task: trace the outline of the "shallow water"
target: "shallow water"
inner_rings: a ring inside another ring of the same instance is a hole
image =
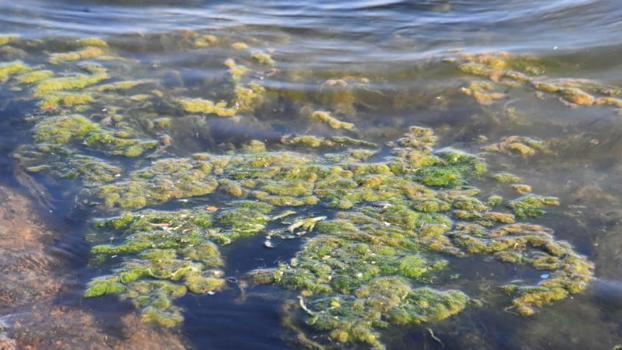
[[[148,166],[152,158],[185,157],[197,152],[226,153],[256,139],[275,149],[286,149],[280,139],[287,134],[354,137],[382,145],[399,138],[412,125],[432,128],[440,141],[435,148],[452,147],[474,154],[512,134],[543,140],[550,151],[527,157],[499,152],[481,152],[491,172],[508,171],[520,177],[537,193],[559,197],[561,205],[530,221],[547,226],[595,265],[595,277],[585,291],[540,309],[533,317],[521,317],[507,308],[509,298],[498,294],[498,286],[516,279],[538,281],[543,273],[523,266],[502,263],[488,257],[448,258],[453,269],[438,278],[444,287],[459,289],[483,302],[443,321],[381,330],[383,343],[390,349],[422,348],[427,349],[608,349],[622,345],[622,188],[622,104],[598,102],[605,98],[621,100],[614,88],[622,88],[622,11],[617,0],[408,1],[189,1],[182,5],[175,1],[0,1],[0,34],[16,34],[20,38],[0,47],[0,62],[22,61],[30,66],[53,70],[58,77],[84,71],[83,63],[94,63],[106,68],[111,81],[146,79],[153,81],[121,93],[116,101],[99,95],[85,106],[59,106],[45,109],[28,88],[10,81],[0,86],[0,182],[34,197],[60,232],[48,249],[64,259],[69,282],[53,302],[76,306],[109,324],[135,309],[113,297],[82,299],[85,287],[90,279],[109,273],[114,264],[99,266],[92,264],[89,220],[118,214],[115,210],[96,208],[83,194],[84,182],[32,171],[14,158],[22,146],[33,144],[33,125],[52,116],[80,113],[100,123],[115,123],[113,114],[123,115],[138,137],[153,140],[159,145],[136,157],[117,156],[78,144],[77,153],[104,158],[127,172]],[[274,286],[249,287],[240,282],[249,271],[289,261],[308,239],[275,240],[275,249],[265,249],[263,233],[221,248],[228,288],[213,295],[189,294],[174,302],[183,308],[184,324],[171,332],[183,338],[192,349],[273,349],[300,348],[291,329],[283,326],[285,300],[296,300],[297,293]],[[187,112],[171,101],[179,96],[232,101],[234,85],[223,62],[230,57],[252,69],[242,82],[255,81],[267,90],[267,103],[229,119]],[[95,37],[106,40],[108,56],[50,65],[50,54],[77,50],[77,40]],[[487,74],[469,74],[461,65],[480,61],[481,55],[521,62],[501,67],[529,74],[528,83],[501,77],[495,65]],[[205,204],[225,207],[230,199],[217,195],[152,204],[152,208],[171,210]],[[537,82],[571,82],[595,98],[586,103],[561,90],[553,92],[536,88]],[[323,110],[357,126],[353,131],[335,129],[306,117],[306,111]],[[472,182],[486,195],[498,193],[510,198],[517,194],[485,177]],[[358,342],[335,346],[321,331],[302,325],[306,334],[330,347],[366,348]],[[472,82],[491,84],[478,100],[465,90]],[[255,52],[269,53],[275,64],[262,66],[249,57]],[[307,154],[338,152],[333,149],[292,148]],[[152,123],[160,117],[170,118],[170,126],[159,128]],[[324,215],[324,208],[312,208],[309,215]],[[120,327],[104,326],[104,331],[117,334]],[[237,50],[230,45],[241,41],[248,46]],[[205,35],[213,35],[217,41],[204,43]],[[379,159],[392,149],[383,145]]]

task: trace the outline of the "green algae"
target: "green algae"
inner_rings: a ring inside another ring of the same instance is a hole
[[[170,212],[151,210],[136,212],[127,212],[117,217],[94,221],[94,227],[99,231],[90,237],[94,241],[108,241],[106,237],[115,237],[115,232],[123,232],[123,242],[116,244],[107,243],[94,245],[91,250],[93,255],[103,257],[123,257],[123,261],[113,271],[112,275],[95,279],[90,282],[85,293],[85,297],[94,297],[113,294],[118,295],[123,300],[129,300],[140,310],[144,321],[164,327],[178,326],[183,320],[180,308],[173,305],[173,301],[189,292],[196,294],[211,294],[226,287],[226,283],[221,269],[224,263],[219,250],[215,243],[222,245],[229,244],[238,239],[251,236],[263,231],[273,208],[266,204],[248,201],[239,201],[217,213],[212,213],[209,207],[198,207],[193,209]]]
[[[99,124],[83,116],[77,115],[71,115],[50,117],[42,119],[34,128],[34,139],[37,144],[45,144],[53,148],[75,142],[82,143],[91,148],[104,151],[106,153],[113,155],[119,155],[127,157],[136,157],[155,147],[157,143],[156,141],[133,138],[129,137],[123,133],[102,128]]]
[[[545,141],[523,136],[509,136],[503,138],[500,142],[482,147],[482,151],[489,152],[493,152],[519,155],[526,158],[533,156],[539,153],[545,154],[549,154],[550,151]]]
[[[453,259],[476,256],[493,257],[503,263],[521,265],[548,272],[540,282],[519,281],[500,286],[512,299],[510,309],[528,317],[540,308],[584,291],[593,274],[593,266],[567,243],[558,241],[545,227],[517,222],[544,214],[544,208],[560,205],[553,197],[529,195],[506,201],[496,194],[484,199],[473,183],[488,172],[482,158],[452,149],[435,149],[437,138],[430,129],[412,126],[404,136],[384,148],[368,140],[342,136],[285,135],[273,146],[255,140],[239,147],[239,151],[222,154],[198,153],[188,157],[161,158],[166,151],[164,146],[144,159],[124,160],[124,168],[97,158],[101,155],[138,158],[157,148],[158,142],[144,135],[139,129],[177,129],[179,120],[156,114],[124,117],[132,106],[149,104],[150,99],[186,113],[231,117],[257,111],[260,117],[269,95],[265,86],[247,79],[252,71],[228,58],[231,102],[168,96],[162,91],[123,97],[126,91],[158,80],[120,80],[101,66],[78,66],[84,73],[70,72],[66,75],[28,66],[7,69],[6,79],[33,86],[32,92],[42,108],[57,114],[36,118],[33,146],[18,150],[16,156],[27,171],[65,179],[79,179],[84,183],[80,205],[94,205],[99,215],[118,215],[96,220],[89,235],[93,259],[107,275],[93,279],[86,287],[85,298],[113,295],[134,305],[145,322],[167,328],[180,326],[184,311],[174,302],[188,293],[209,295],[226,288],[224,262],[219,246],[266,233],[268,239],[289,239],[309,234],[296,257],[273,268],[254,270],[247,277],[255,283],[279,285],[299,295],[298,309],[306,313],[305,322],[338,344],[362,343],[380,349],[382,329],[441,321],[461,313],[473,300],[452,283],[445,283],[445,274],[451,272]],[[465,88],[482,104],[503,98],[496,85],[509,79],[534,84],[543,70],[534,63],[480,58],[459,68],[465,72],[490,79]],[[346,77],[324,82],[319,100],[338,116],[356,114],[358,89],[365,89],[370,80]],[[598,96],[588,103],[615,106],[618,99],[584,82],[549,82],[538,85],[538,91],[548,90],[574,104],[588,104],[584,91]],[[545,142],[515,135],[483,150],[528,156],[548,152]],[[55,62],[70,66],[83,58],[81,52],[105,52],[109,45],[97,39],[78,42],[82,50],[53,56]],[[293,108],[302,116],[328,125],[333,133],[354,131],[355,126],[321,111],[306,114],[300,103]],[[104,114],[76,115],[73,108],[94,106],[107,110]],[[216,45],[218,38],[205,37],[202,41],[193,36],[195,49]],[[510,174],[491,175],[498,182],[524,186]],[[270,66],[275,63],[251,55],[251,60]],[[173,95],[182,97],[191,91],[180,86]],[[197,205],[217,197],[219,205]],[[246,51],[249,46],[235,43],[232,48]],[[167,204],[170,212],[156,207]],[[335,153],[320,155],[327,149]]]
[[[94,59],[102,56],[107,52],[100,47],[94,46],[89,46],[76,51],[60,53],[54,53],[50,55],[49,62],[52,64],[59,64],[84,60]]]
[[[470,297],[458,290],[430,285],[439,273],[452,268],[444,256],[464,257],[475,255],[493,256],[505,263],[527,265],[550,272],[551,278],[536,284],[509,284],[501,287],[513,297],[512,308],[522,315],[531,315],[539,308],[583,291],[593,274],[592,265],[565,243],[556,241],[547,228],[515,222],[524,218],[543,214],[542,207],[557,204],[552,197],[530,195],[507,202],[514,214],[491,209],[503,199],[479,199],[479,189],[469,186],[470,181],[487,173],[485,163],[476,156],[452,149],[433,150],[437,139],[429,129],[415,127],[395,143],[390,155],[379,161],[369,162],[370,151],[356,158],[347,150],[342,157],[305,155],[299,153],[270,151],[262,142],[252,142],[240,152],[226,155],[196,154],[188,158],[164,159],[129,174],[129,179],[99,186],[94,193],[107,208],[133,209],[165,203],[174,200],[208,195],[217,191],[238,199],[225,208],[199,207],[167,213],[155,211],[130,212],[98,226],[125,232],[122,243],[94,245],[92,251],[94,255],[129,256],[114,272],[118,283],[131,283],[153,278],[182,285],[192,293],[214,292],[223,287],[215,275],[205,276],[205,266],[220,267],[191,259],[184,250],[207,244],[230,244],[236,240],[266,232],[269,225],[277,225],[276,232],[267,233],[270,248],[272,239],[314,233],[292,260],[275,268],[250,272],[249,281],[274,284],[299,292],[308,325],[325,332],[334,341],[344,343],[364,343],[381,349],[380,330],[390,326],[414,325],[443,320],[461,312],[469,303]],[[320,205],[334,211],[333,216],[313,216],[278,222],[281,215],[271,216],[276,207],[306,207]],[[166,298],[163,320],[147,317],[147,321],[166,326],[179,319],[179,310],[171,304],[174,298]],[[152,311],[155,306],[151,302],[140,305],[142,312]],[[148,292],[147,300],[155,298]]]
[[[61,107],[71,107],[88,105],[94,102],[94,98],[93,95],[86,93],[68,93],[65,92],[61,93],[53,93],[46,96],[40,103],[40,108],[45,111],[51,111],[59,109]]]
[[[506,94],[496,91],[502,88],[508,88],[525,87],[533,90],[537,93],[543,93],[557,95],[562,102],[572,106],[612,106],[621,109],[622,101],[617,96],[620,89],[599,82],[583,79],[557,79],[544,76],[545,69],[542,64],[533,58],[522,56],[513,56],[506,53],[490,54],[464,55],[457,61],[459,70],[464,73],[489,79],[489,81],[476,81],[470,82],[468,87],[461,88],[465,95],[471,96],[479,103],[483,105],[489,105],[495,102],[506,98]]]
[[[84,74],[75,74],[71,76],[61,77],[53,77],[39,81],[34,88],[34,96],[38,98],[45,98],[49,93],[61,92],[71,90],[79,90],[99,83],[109,78],[107,71],[103,68],[95,66],[90,66],[86,68],[91,71],[92,74],[88,75]]]
[[[323,148],[346,147],[348,146],[376,148],[377,146],[375,143],[345,136],[335,136],[325,137],[310,135],[286,135],[281,138],[281,142],[286,145],[292,145],[313,148]]]
[[[20,38],[18,35],[14,34],[2,34],[4,35],[0,35],[0,46],[4,46],[10,44],[19,40]]]
[[[20,84],[32,85],[44,80],[54,77],[54,72],[47,70],[36,70],[30,72],[24,73],[16,76],[16,81]]]
[[[198,114],[215,115],[219,117],[224,117],[226,118],[235,116],[237,112],[237,109],[233,107],[228,107],[227,102],[223,101],[216,103],[212,101],[206,99],[196,98],[182,98],[178,100],[179,104],[184,111],[189,113]]]
[[[18,150],[15,155],[21,166],[30,173],[44,173],[56,178],[67,179],[80,179],[86,187],[115,181],[124,172],[120,167],[107,162],[102,159],[91,156],[82,155],[63,147],[55,147],[51,150],[45,145],[40,145],[31,147],[23,147]]]
[[[17,75],[29,72],[31,69],[30,67],[21,61],[11,61],[13,62],[0,63],[0,83],[4,83],[13,77]]]
[[[327,124],[334,129],[339,129],[352,130],[355,128],[354,124],[346,122],[341,121],[333,116],[329,113],[324,111],[316,111],[310,114],[311,119],[320,121]]]
[[[559,200],[555,197],[535,195],[527,195],[516,199],[509,202],[509,205],[513,210],[516,216],[520,218],[529,217],[536,217],[541,216],[545,214],[544,208],[549,207],[555,207],[560,205]]]
[[[117,184],[103,186],[97,190],[97,197],[102,200],[104,205],[109,208],[136,209],[151,205],[167,202],[171,200],[206,195],[211,193],[219,186],[216,178],[211,175],[212,169],[211,163],[205,161],[189,159],[164,159],[154,162],[152,166],[131,173],[129,179]]]
[[[259,52],[254,52],[251,56],[252,59],[258,63],[262,65],[269,66],[274,66],[275,62],[269,54],[265,52],[257,51]]]
[[[522,179],[519,177],[510,173],[504,172],[500,172],[492,175],[492,178],[496,181],[502,184],[516,184],[522,182]]]
[[[242,79],[243,77],[247,75],[250,71],[246,66],[238,64],[232,59],[227,59],[224,63],[224,64],[227,68],[233,82],[235,83],[239,83]]]

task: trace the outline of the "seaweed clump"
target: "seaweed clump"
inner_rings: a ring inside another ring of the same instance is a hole
[[[488,105],[505,97],[504,93],[497,91],[501,88],[510,87],[527,87],[541,94],[551,94],[557,96],[563,102],[572,106],[612,106],[618,109],[622,108],[622,91],[618,88],[594,81],[585,79],[569,79],[549,78],[544,76],[544,66],[535,59],[528,57],[513,56],[505,53],[489,54],[464,55],[457,61],[459,70],[464,73],[488,79],[490,81],[473,81],[468,87],[461,89],[465,94],[471,96],[479,103],[483,105]]]
[[[168,328],[178,326],[183,320],[180,307],[173,305],[173,301],[188,293],[201,294],[212,294],[226,287],[223,270],[223,260],[217,245],[229,244],[238,238],[251,236],[263,231],[272,207],[262,203],[245,201],[231,202],[231,206],[214,216],[208,207],[200,207],[172,212],[149,210],[124,213],[117,217],[97,220],[94,225],[99,231],[105,231],[91,236],[94,242],[102,241],[108,236],[113,242],[118,233],[123,233],[124,240],[118,244],[112,243],[98,244],[92,247],[91,251],[95,258],[100,261],[114,257],[122,257],[122,261],[109,275],[96,278],[89,283],[84,297],[97,297],[105,295],[118,295],[123,300],[128,300],[141,311],[143,321]]]
[[[315,233],[289,263],[252,272],[248,276],[252,282],[274,284],[299,292],[300,306],[308,315],[306,322],[339,343],[363,343],[382,349],[379,330],[392,326],[424,324],[452,317],[468,306],[471,299],[464,292],[435,283],[450,266],[446,257],[493,256],[505,263],[522,264],[550,272],[550,278],[542,282],[502,285],[502,289],[513,296],[512,308],[522,315],[531,315],[539,308],[584,290],[593,273],[593,266],[567,243],[556,241],[550,231],[544,227],[516,222],[525,218],[541,215],[544,207],[558,204],[557,199],[531,194],[506,202],[508,212],[497,206],[503,199],[480,200],[478,189],[469,185],[471,180],[487,173],[486,165],[476,156],[452,149],[434,150],[437,139],[430,129],[412,127],[406,135],[393,143],[390,154],[382,159],[369,161],[375,151],[353,150],[324,156],[285,151],[271,151],[260,141],[250,142],[241,152],[221,155],[200,153],[187,158],[162,159],[129,174],[129,178],[99,186],[90,192],[107,209],[136,209],[186,198],[207,196],[216,192],[235,199],[224,209],[201,206],[174,212],[142,211],[125,214],[105,225],[124,232],[120,243],[96,245],[91,252],[98,256],[127,256],[105,281],[102,290],[131,300],[142,310],[145,320],[166,326],[179,323],[181,311],[170,303],[184,291],[213,292],[224,286],[215,280],[222,266],[193,260],[185,250],[208,244],[225,245],[242,238],[267,232],[269,248],[273,237],[287,238]],[[323,206],[331,215],[285,221],[291,208]],[[210,281],[204,289],[191,285],[198,273]],[[282,207],[287,210],[271,218],[273,207]],[[94,280],[92,287],[104,282]],[[87,292],[88,297],[99,293]]]

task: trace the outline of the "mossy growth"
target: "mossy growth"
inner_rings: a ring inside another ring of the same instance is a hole
[[[269,66],[269,67],[274,66],[275,63],[272,57],[268,53],[260,51],[259,51],[252,53],[251,58],[256,62],[262,65]]]
[[[502,184],[516,184],[522,182],[522,179],[519,177],[510,173],[504,172],[500,172],[492,175],[492,178],[496,181]]]
[[[324,137],[312,135],[286,135],[281,138],[281,142],[286,145],[299,146],[311,148],[325,148],[346,147],[350,146],[376,148],[377,144],[365,140],[357,139],[345,136],[336,136]]]
[[[84,38],[77,40],[77,42],[78,46],[85,47],[95,47],[103,49],[107,49],[109,46],[107,42],[100,38],[95,37],[91,37],[89,38]]]
[[[103,84],[100,85],[95,88],[98,92],[104,92],[119,91],[130,90],[143,85],[149,84],[155,82],[152,80],[144,79],[142,80],[127,80],[119,81],[111,83]]]
[[[35,84],[39,82],[53,77],[54,73],[49,70],[36,70],[21,74],[15,77],[16,81],[20,84],[30,85]]]
[[[523,136],[510,136],[502,139],[500,142],[482,147],[482,151],[489,152],[494,152],[519,155],[526,158],[533,156],[539,153],[545,154],[549,154],[550,151],[545,141]]]
[[[582,79],[559,79],[549,78],[543,75],[545,69],[543,64],[532,58],[525,56],[515,56],[505,53],[491,54],[464,55],[457,61],[459,70],[464,73],[489,79],[489,81],[471,81],[468,87],[461,89],[465,94],[473,97],[479,104],[486,105],[500,99],[504,99],[506,95],[496,90],[518,87],[524,87],[529,88],[539,93],[554,94],[564,103],[574,106],[597,106],[608,105],[620,108],[622,102],[617,97],[619,93],[619,88],[610,86],[599,82]]]
[[[94,245],[91,250],[93,256],[102,258],[113,257],[122,257],[122,262],[113,270],[111,275],[94,279],[89,283],[84,297],[96,297],[106,295],[119,295],[121,299],[130,301],[141,310],[143,320],[164,327],[174,327],[183,321],[180,308],[173,305],[173,301],[189,292],[196,294],[211,294],[226,287],[221,268],[224,264],[217,244],[229,244],[235,240],[262,232],[270,218],[267,214],[273,210],[271,206],[253,201],[232,202],[231,206],[216,214],[212,214],[207,206],[173,212],[149,210],[137,212],[126,212],[117,217],[96,220],[93,225],[96,232],[88,236],[93,243],[106,242]],[[122,242],[113,243],[121,232]]]
[[[231,79],[234,83],[238,83],[241,81],[243,77],[247,75],[250,71],[246,66],[238,64],[234,60],[230,58],[230,59],[225,60],[224,64],[228,69],[228,71],[231,77]]]
[[[42,99],[39,105],[42,110],[47,111],[52,111],[57,110],[61,107],[72,107],[88,105],[94,102],[94,98],[92,94],[86,93],[69,93],[64,92],[60,93],[55,93],[47,95],[44,99]]]
[[[13,62],[0,63],[0,83],[4,83],[13,77],[17,75],[26,73],[31,71],[33,69],[21,61],[11,61]]]
[[[84,60],[94,59],[102,56],[107,52],[104,48],[93,46],[89,46],[75,51],[70,52],[58,53],[54,53],[50,55],[49,62],[52,64],[59,64]]]
[[[203,35],[199,35],[194,41],[194,47],[198,49],[201,49],[216,46],[219,42],[219,40],[217,36],[210,34],[205,34]]]
[[[62,146],[71,143],[80,143],[95,150],[100,150],[108,154],[129,157],[136,157],[141,155],[147,151],[154,148],[158,142],[154,140],[133,138],[125,133],[102,128],[99,124],[83,116],[77,115],[72,115],[58,116],[45,118],[38,122],[34,129],[34,139],[37,144],[42,145],[46,145],[52,150],[56,147]]]
[[[541,216],[545,214],[544,208],[549,207],[555,207],[560,205],[559,199],[555,197],[537,195],[529,194],[516,199],[509,202],[509,205],[513,210],[516,216],[520,218]]]
[[[0,35],[0,46],[2,46],[10,44],[19,40],[19,35],[13,34],[4,34]]]
[[[310,118],[321,122],[325,123],[334,129],[338,129],[353,130],[355,127],[353,123],[345,122],[341,121],[333,116],[329,113],[325,111],[316,111],[310,114]]]
[[[164,203],[174,199],[202,196],[212,193],[219,185],[212,173],[213,166],[210,162],[192,159],[163,159],[155,162],[149,167],[132,172],[129,179],[98,188],[95,194],[107,208],[138,209],[146,206]]]
[[[255,110],[260,107],[265,101],[266,89],[262,86],[257,83],[250,83],[247,87],[236,85],[234,92],[235,97],[234,102],[238,112],[243,113],[251,112]]]
[[[80,154],[64,147],[57,147],[49,148],[47,144],[37,146],[25,146],[18,149],[14,156],[25,170],[31,173],[44,173],[56,178],[67,179],[80,179],[86,187],[113,182],[123,174],[123,170],[118,166],[105,161],[99,158]]]
[[[45,99],[48,94],[72,90],[80,90],[99,83],[110,78],[107,72],[104,68],[96,66],[87,66],[86,69],[90,71],[91,74],[75,74],[71,76],[57,77],[53,77],[39,81],[35,86],[34,91],[34,96],[37,98]]]
[[[196,114],[215,115],[219,117],[226,117],[226,118],[235,116],[237,112],[237,108],[233,107],[228,107],[227,102],[223,101],[216,103],[210,100],[198,98],[179,98],[178,102],[182,109],[186,112]]]

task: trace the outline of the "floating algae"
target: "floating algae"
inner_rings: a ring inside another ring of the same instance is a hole
[[[459,70],[464,73],[489,79],[491,82],[479,81],[471,82],[469,86],[462,89],[463,93],[474,98],[479,104],[488,105],[498,100],[504,99],[505,94],[494,90],[498,87],[527,87],[537,92],[556,95],[564,102],[572,106],[611,106],[622,109],[622,92],[620,88],[603,84],[595,81],[583,79],[557,79],[544,76],[544,68],[537,60],[528,57],[514,56],[506,53],[495,54],[464,55],[457,60]]]
[[[502,139],[500,142],[482,147],[482,151],[489,152],[493,152],[509,154],[516,154],[526,158],[536,155],[538,153],[542,153],[546,154],[550,152],[545,141],[523,136],[510,136]]]
[[[19,74],[25,73],[30,71],[31,69],[29,66],[20,61],[12,61],[14,62],[0,63],[0,83],[4,83],[13,77]]]
[[[310,118],[316,120],[323,122],[327,124],[334,129],[338,129],[353,130],[355,126],[352,123],[340,121],[340,120],[334,117],[329,113],[325,111],[316,111],[310,114]]]
[[[240,238],[265,232],[273,207],[323,206],[333,212],[330,219],[323,217],[301,219],[281,229],[292,232],[311,231],[317,232],[289,264],[249,273],[250,281],[276,284],[299,292],[308,316],[307,323],[316,329],[326,331],[332,340],[343,343],[362,342],[381,349],[379,330],[386,327],[439,321],[456,315],[468,306],[470,298],[461,291],[430,286],[437,272],[451,269],[446,256],[492,255],[507,263],[525,264],[540,270],[551,271],[551,279],[534,285],[526,284],[501,286],[514,297],[512,306],[521,314],[530,315],[538,308],[583,290],[591,277],[592,265],[574,252],[568,244],[555,241],[549,230],[541,226],[517,223],[516,219],[541,215],[543,207],[558,204],[555,198],[530,195],[506,203],[517,215],[492,209],[477,197],[480,191],[468,186],[470,179],[486,172],[483,162],[474,156],[451,149],[432,151],[436,139],[429,129],[413,128],[405,137],[397,141],[391,155],[379,162],[366,162],[347,155],[332,163],[326,157],[268,150],[264,146],[252,148],[255,152],[226,155],[197,154],[189,158],[165,159],[130,174],[130,179],[102,185],[93,194],[108,208],[132,209],[161,204],[172,200],[208,195],[216,191],[244,200],[231,202],[231,206],[213,214],[205,207],[167,213],[148,211],[124,214],[105,224],[125,233],[120,243],[94,246],[95,255],[122,255],[128,258],[108,278],[93,280],[90,290],[103,284],[102,290],[132,300],[143,312],[145,320],[165,326],[177,324],[181,319],[180,310],[171,304],[178,294],[159,290],[184,287],[195,294],[197,289],[186,279],[196,275],[214,279],[218,273],[211,271],[205,276],[204,266],[180,257],[180,251],[204,244],[228,244]],[[143,278],[154,279],[167,284],[142,288],[142,294],[134,290],[131,283],[147,283]],[[199,293],[218,291],[224,285],[212,280]],[[157,265],[145,255],[152,249],[159,260]],[[126,297],[126,290],[135,291]]]
[[[232,117],[236,115],[238,109],[231,107],[227,107],[227,102],[223,101],[216,103],[212,101],[204,99],[198,98],[183,98],[178,100],[178,102],[184,111],[190,113],[198,114],[215,115],[219,117]]]
[[[429,128],[413,127],[403,137],[383,147],[362,137],[339,136],[355,127],[323,111],[305,115],[304,110],[315,111],[317,107],[306,101],[293,101],[292,109],[303,119],[308,116],[330,127],[325,135],[279,133],[266,138],[266,143],[255,140],[238,147],[238,152],[206,152],[180,156],[167,148],[179,127],[179,119],[210,121],[181,113],[212,115],[228,118],[269,108],[267,84],[249,79],[262,75],[230,59],[225,60],[229,102],[216,102],[203,98],[188,98],[182,81],[170,96],[157,79],[141,80],[120,76],[114,67],[80,63],[64,58],[62,67],[75,65],[76,71],[63,73],[17,61],[3,65],[5,80],[18,83],[48,112],[34,117],[33,145],[23,146],[15,152],[21,166],[29,172],[82,181],[79,204],[90,207],[97,216],[87,238],[92,244],[93,265],[105,271],[88,283],[85,297],[114,295],[135,305],[144,321],[164,327],[177,327],[183,320],[183,310],[175,301],[188,293],[211,294],[226,289],[225,268],[220,247],[248,237],[266,234],[267,239],[308,237],[293,259],[273,267],[253,271],[246,276],[252,282],[279,286],[296,293],[307,324],[339,344],[361,343],[382,349],[381,331],[389,327],[426,324],[450,318],[465,310],[478,295],[467,295],[456,281],[445,283],[456,259],[480,256],[541,271],[546,278],[499,284],[499,291],[510,294],[509,309],[530,316],[540,308],[583,291],[592,277],[594,266],[568,244],[555,239],[550,229],[523,221],[545,215],[545,209],[559,205],[557,198],[527,193],[523,180],[505,172],[492,175],[499,183],[514,187],[522,196],[507,199],[478,190],[474,180],[487,174],[486,166],[480,157],[450,148],[436,149],[437,138]],[[504,57],[466,58],[460,70],[488,79],[470,87],[483,103],[499,100],[497,85],[548,83],[537,63],[512,61]],[[355,114],[356,88],[369,85],[366,79],[345,78],[325,81],[319,100],[338,116]],[[576,88],[598,97],[591,103],[615,104],[616,92],[583,82],[557,82],[554,88],[541,85],[538,91],[548,90],[571,103],[582,104],[585,98]],[[513,135],[483,149],[487,152],[515,153],[526,157],[548,152],[546,142]],[[211,38],[188,35],[189,48],[207,47],[218,43]],[[149,94],[128,95],[124,92],[148,84],[156,85]],[[81,51],[88,47],[108,50],[105,42],[80,42]],[[144,109],[152,100],[166,107],[164,114]],[[234,44],[237,50],[248,50],[248,45]],[[75,108],[85,108],[78,115]]]
[[[90,47],[86,47],[82,49],[76,51],[61,53],[54,53],[50,55],[49,62],[53,64],[58,64],[83,60],[94,59],[104,55],[106,52],[105,50],[99,47],[92,46]]]

